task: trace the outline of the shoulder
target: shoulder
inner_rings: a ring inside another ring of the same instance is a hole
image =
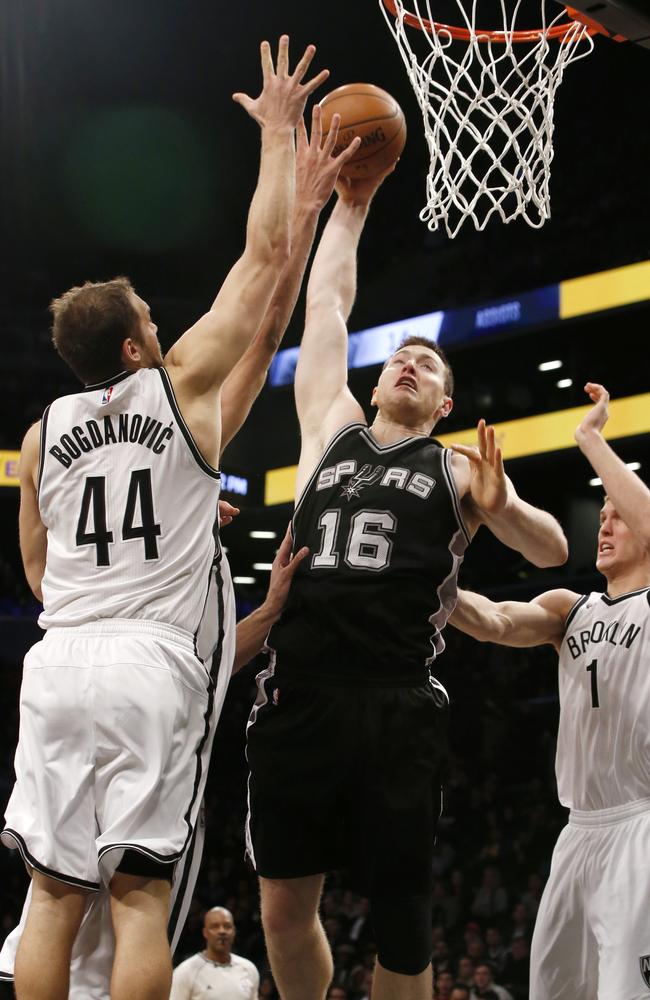
[[[204,964],[203,960],[200,953],[196,953],[177,965],[173,971],[174,976],[192,973],[196,969]]]
[[[253,962],[241,956],[235,954],[231,954],[231,960],[234,965],[245,971],[250,975],[254,982],[259,982],[259,971]]]
[[[42,422],[43,421],[39,420],[29,428],[24,437],[21,447],[19,465],[19,474],[20,482],[24,485],[30,481],[36,482],[40,453],[40,441]]]
[[[548,591],[533,599],[531,603],[536,604],[542,607],[550,613],[559,616],[565,623],[571,611],[581,599],[581,595],[567,589],[559,589]]]

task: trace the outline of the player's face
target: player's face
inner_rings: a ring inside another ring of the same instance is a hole
[[[372,398],[373,404],[378,406],[386,415],[403,423],[420,423],[430,419],[432,423],[451,410],[451,400],[445,393],[446,370],[442,359],[433,351],[425,346],[416,345],[400,349],[390,358],[382,372]]]
[[[203,936],[214,952],[230,952],[235,938],[235,929],[232,917],[227,911],[217,911],[206,914],[203,931]]]
[[[157,326],[152,322],[149,305],[133,292],[133,303],[138,315],[140,326],[140,341],[139,345],[142,367],[152,367],[161,365],[163,360],[159,341],[157,335]]]
[[[610,573],[638,567],[648,556],[642,540],[630,530],[618,514],[611,501],[607,499],[600,513],[600,527],[598,535],[598,547],[596,565],[597,569],[607,577]]]

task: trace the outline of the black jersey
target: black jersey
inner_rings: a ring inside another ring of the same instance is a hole
[[[458,569],[469,541],[451,471],[451,453],[429,437],[410,437],[384,447],[376,443],[366,425],[357,423],[343,428],[331,441],[299,500],[293,519],[294,551],[306,545],[311,553],[297,569],[285,610],[270,632],[267,645],[276,654],[276,670],[307,677],[396,678],[422,674],[445,645],[440,634],[455,605]]]

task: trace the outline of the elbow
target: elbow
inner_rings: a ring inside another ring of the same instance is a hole
[[[538,554],[536,558],[531,560],[536,567],[542,569],[552,568],[566,564],[569,554],[567,538],[562,534],[551,548],[550,545],[543,553]]]

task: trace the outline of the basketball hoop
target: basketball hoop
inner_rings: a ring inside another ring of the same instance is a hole
[[[593,34],[607,31],[591,19],[574,11],[562,11],[547,22],[544,0],[540,0],[541,28],[523,30],[515,28],[522,0],[500,0],[503,26],[492,30],[477,28],[477,0],[456,0],[464,26],[456,27],[434,21],[432,10],[437,0],[409,0],[414,11],[406,11],[403,0],[379,0],[379,5],[395,39],[422,112],[431,161],[426,183],[427,205],[419,215],[432,231],[444,226],[450,238],[455,237],[465,221],[471,219],[476,229],[482,232],[494,214],[505,223],[522,216],[532,228],[540,228],[550,217],[550,170],[553,157],[552,133],[555,95],[567,66],[593,51]],[[414,49],[416,35],[409,28],[419,29],[422,51],[418,57]]]

